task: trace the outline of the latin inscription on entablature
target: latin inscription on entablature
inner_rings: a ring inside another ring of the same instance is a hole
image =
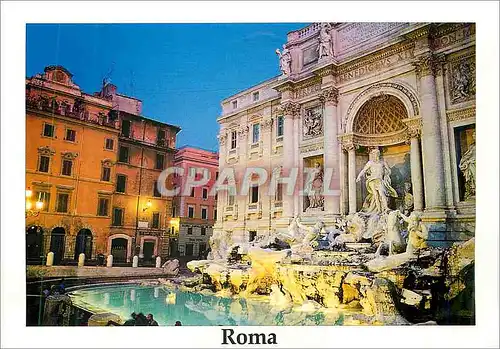
[[[414,58],[414,51],[413,47],[402,51],[360,66],[354,69],[341,73],[337,77],[337,83],[343,83],[351,80],[356,79],[374,72],[387,68],[396,64],[403,61],[408,61]]]
[[[409,26],[409,23],[367,23],[359,22],[357,23],[353,23],[339,30],[338,35],[338,49],[342,51],[368,40],[374,37],[378,36],[398,27],[403,28]]]
[[[300,153],[307,153],[322,150],[324,147],[323,142],[317,142],[319,143],[307,144],[300,146]]]
[[[301,88],[294,91],[294,99],[299,99],[313,94],[321,90],[321,83],[317,83],[317,84],[312,85]]]
[[[457,30],[442,36],[433,39],[432,44],[434,50],[438,50],[443,48],[454,44],[458,42],[462,42],[468,40],[475,35],[475,25],[467,25]]]

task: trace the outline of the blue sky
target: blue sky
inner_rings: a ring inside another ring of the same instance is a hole
[[[111,81],[118,86],[119,93],[135,96],[143,101],[143,114],[148,117],[180,126],[182,130],[178,138],[177,146],[191,145],[213,150],[218,150],[217,138],[218,126],[216,120],[221,111],[220,104],[221,100],[239,91],[279,74],[278,60],[274,51],[286,41],[286,34],[305,25],[298,23],[277,23],[273,24],[66,24],[62,25],[40,24],[27,24],[27,45],[26,76],[43,72],[44,67],[50,65],[63,65],[74,75],[74,81],[88,94],[99,90],[104,76],[111,70]]]

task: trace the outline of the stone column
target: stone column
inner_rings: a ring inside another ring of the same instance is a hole
[[[331,189],[334,190],[339,191],[340,187],[340,173],[339,158],[338,133],[337,102],[338,104],[338,90],[332,87],[323,91],[321,98],[324,103],[323,125],[324,133],[324,169],[331,168],[333,172],[330,184]],[[326,214],[340,214],[340,195],[330,197],[325,197],[324,204],[324,209]]]
[[[341,181],[342,185],[341,190],[341,210],[342,214],[348,214],[349,210],[349,203],[348,180],[348,154],[342,146],[341,163]]]
[[[355,145],[351,143],[352,144],[346,144],[345,147],[348,153],[348,180],[349,202],[349,214],[356,213],[357,209],[356,204],[357,200],[356,189],[356,164]]]
[[[294,162],[293,167],[298,169],[297,184],[297,188],[302,188],[304,182],[303,163],[299,164],[300,160],[299,142],[300,134],[300,129],[299,125],[300,117],[300,106],[298,110],[294,116],[293,125],[293,135],[294,143],[293,147],[294,151]],[[294,217],[297,217],[301,212],[301,202],[303,204],[303,198],[299,197],[298,193],[293,195],[294,205]]]
[[[412,188],[414,204],[414,211],[422,211],[424,207],[422,172],[420,146],[421,122],[421,118],[414,118],[412,119],[406,119],[405,122],[408,128],[408,133],[410,140],[410,154],[411,172]]]
[[[275,198],[268,195],[271,176],[272,174],[271,162],[272,148],[272,134],[273,120],[269,115],[266,119],[262,120],[260,128],[261,128],[261,138],[262,164],[265,168],[267,172],[268,176],[267,182],[260,186],[259,192],[260,190],[261,199],[260,201],[262,206],[260,208],[262,212],[271,212],[272,208],[272,201]]]
[[[438,110],[438,106],[434,73],[435,69],[435,58],[429,53],[425,53],[419,57],[415,63],[417,76],[420,82],[420,91],[422,126],[423,164],[425,188],[425,210],[441,210],[445,208],[446,190],[444,180],[443,150],[441,138],[440,117]]]
[[[289,102],[281,105],[284,121],[283,150],[283,169],[282,176],[288,176],[291,168],[294,168],[294,138],[293,134],[294,130],[294,119],[300,109],[299,105]],[[292,218],[294,214],[294,195],[287,195],[288,187],[283,185],[283,213],[284,217]]]

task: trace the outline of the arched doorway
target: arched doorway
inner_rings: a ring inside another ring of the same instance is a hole
[[[32,226],[27,228],[26,233],[26,253],[27,263],[30,264],[38,263],[43,255],[43,231],[42,227],[38,226]]]
[[[91,231],[88,229],[81,229],[78,233],[76,238],[75,251],[75,257],[74,255],[75,260],[77,260],[80,254],[83,253],[85,254],[85,259],[88,260],[92,258],[92,247],[93,237]]]
[[[113,262],[126,262],[127,260],[127,256],[128,240],[124,238],[113,238],[112,240],[111,249],[111,253],[113,256]]]
[[[60,264],[61,260],[64,258],[65,244],[65,237],[66,233],[64,228],[60,227],[57,227],[52,230],[51,234],[50,251],[54,253],[54,265]]]

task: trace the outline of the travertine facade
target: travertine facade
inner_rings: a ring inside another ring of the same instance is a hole
[[[293,195],[278,191],[277,195],[267,195],[269,180],[255,192],[233,198],[224,192],[219,192],[219,216],[214,230],[232,234],[232,241],[249,241],[256,235],[285,228],[293,217],[300,216],[304,222],[314,222],[319,217],[329,224],[335,217],[360,211],[366,192],[364,180],[356,181],[356,177],[367,161],[369,150],[376,147],[391,170],[392,185],[398,194],[389,204],[392,209],[401,208],[412,196],[414,210],[423,212],[423,220],[429,226],[430,237],[436,244],[468,239],[475,231],[475,25],[463,23],[315,23],[289,34],[282,51],[277,50],[282,75],[271,79],[228,98],[222,102],[222,114],[218,119],[220,126],[219,170],[229,167],[235,168],[237,187],[242,183],[241,174],[249,167],[267,168],[269,176],[277,167],[285,177],[292,168],[299,168],[299,178]],[[319,200],[313,196],[301,196],[296,193],[304,187],[303,168],[315,167],[324,169],[321,177],[312,183],[328,183],[332,193]]]

